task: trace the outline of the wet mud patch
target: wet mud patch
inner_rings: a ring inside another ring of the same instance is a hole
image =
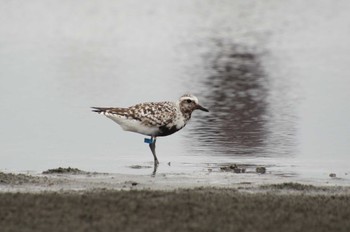
[[[30,184],[34,184],[46,182],[48,181],[48,178],[44,177],[40,177],[23,174],[17,174],[0,172],[0,185],[15,185]]]
[[[154,168],[152,166],[144,165],[130,165],[132,166],[128,166],[132,169],[147,169]]]
[[[287,183],[274,184],[264,185],[260,186],[261,189],[270,190],[289,190],[300,191],[326,191],[329,189],[325,187],[318,187],[311,185],[298,183],[292,182],[285,182]]]
[[[85,175],[89,176],[100,175],[108,175],[108,173],[90,172],[81,170],[77,168],[74,168],[70,167],[66,168],[58,167],[60,168],[49,169],[45,171],[42,172],[42,174],[59,174],[76,175]]]
[[[80,170],[81,169],[76,168],[72,168],[70,167],[66,168],[58,167],[60,168],[49,169],[45,171],[42,172],[42,174],[76,174],[74,175],[81,174],[88,174],[88,172]]]

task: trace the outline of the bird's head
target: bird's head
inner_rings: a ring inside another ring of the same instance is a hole
[[[179,104],[181,112],[184,114],[191,114],[193,111],[198,109],[207,112],[209,112],[209,110],[201,106],[198,102],[198,98],[191,94],[186,94],[182,96],[181,96],[179,100]]]

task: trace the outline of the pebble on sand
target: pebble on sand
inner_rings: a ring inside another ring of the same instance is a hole
[[[336,178],[336,174],[335,173],[331,173],[328,175],[332,178]]]
[[[256,167],[256,172],[260,174],[265,174],[266,172],[266,167],[260,166],[258,167]]]

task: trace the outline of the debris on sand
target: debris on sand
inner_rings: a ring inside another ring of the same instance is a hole
[[[238,164],[232,164],[232,165],[221,167],[220,168],[221,171],[233,171],[235,173],[245,173],[246,169],[245,168],[241,168],[236,165]]]

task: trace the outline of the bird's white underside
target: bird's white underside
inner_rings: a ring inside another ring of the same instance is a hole
[[[141,123],[141,121],[133,119],[127,118],[124,116],[116,115],[114,114],[104,113],[105,116],[109,118],[115,122],[120,125],[123,130],[128,131],[139,133],[144,135],[153,136],[158,132],[159,128],[154,126],[152,127],[146,126]]]
[[[159,126],[148,126],[144,125],[141,121],[130,118],[128,118],[124,116],[113,114],[106,112],[102,112],[99,114],[102,114],[109,118],[115,122],[120,125],[123,130],[133,132],[139,133],[145,135],[151,136],[155,136],[158,134],[159,130]],[[183,128],[186,124],[185,120],[181,117],[178,117],[174,124],[170,125],[168,125],[169,127],[174,126],[179,129]]]

